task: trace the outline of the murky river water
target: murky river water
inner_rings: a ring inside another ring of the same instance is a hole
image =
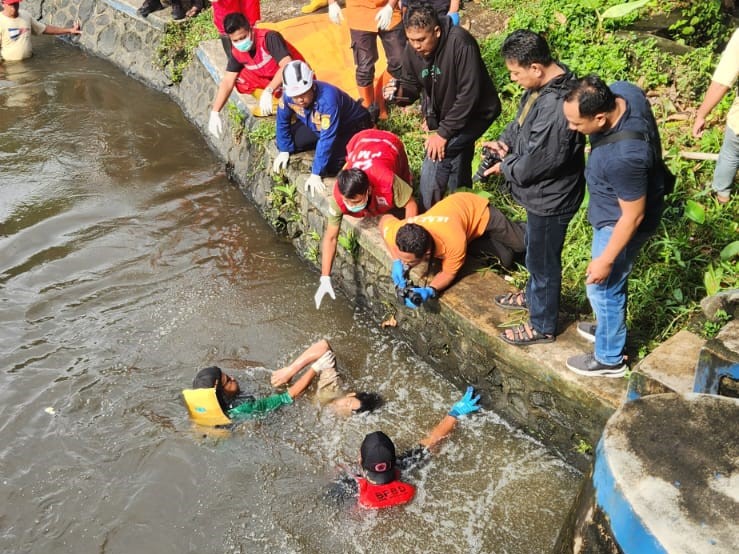
[[[173,102],[126,77],[110,65],[58,42],[40,39],[33,60],[0,68],[0,153],[0,550],[4,552],[142,553],[197,552],[539,553],[549,551],[580,478],[537,444],[512,431],[492,412],[466,419],[430,464],[412,475],[419,493],[411,505],[375,514],[325,499],[324,492],[341,464],[352,464],[363,434],[381,428],[394,437],[400,449],[411,446],[438,421],[460,393],[414,355],[407,345],[388,336],[341,297],[317,312],[311,304],[318,275],[295,257],[292,247],[276,235],[219,171],[219,163]],[[269,368],[278,368],[320,337],[330,338],[347,379],[356,388],[381,392],[388,404],[374,414],[339,420],[319,408],[312,391],[295,404],[261,420],[246,422],[229,436],[206,436],[191,427],[180,394],[198,368],[217,363],[239,378],[244,389],[268,394]]]

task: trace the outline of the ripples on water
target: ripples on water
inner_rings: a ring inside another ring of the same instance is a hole
[[[542,448],[507,428],[492,412],[466,420],[428,466],[411,474],[419,494],[411,505],[375,514],[326,500],[323,492],[341,464],[353,464],[364,433],[381,428],[393,436],[400,450],[414,445],[460,395],[408,349],[342,298],[316,311],[311,304],[318,274],[296,259],[291,245],[276,236],[219,172],[219,164],[173,102],[122,75],[112,66],[56,41],[39,39],[36,58],[0,69],[0,185],[0,550],[7,552],[439,552],[545,552],[551,547],[579,478]],[[378,413],[338,421],[320,409],[312,393],[268,418],[243,424],[229,437],[206,435],[190,426],[180,395],[198,368],[217,363],[237,376],[245,389],[267,395],[269,373],[324,335],[331,339],[348,382],[358,389],[380,391],[388,402]]]

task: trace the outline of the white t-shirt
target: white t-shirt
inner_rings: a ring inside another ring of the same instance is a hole
[[[739,28],[733,34],[730,40],[721,56],[720,61],[714,73],[712,80],[730,88],[736,82],[739,71]],[[739,134],[739,94],[737,94],[727,117],[727,125],[737,134]]]
[[[0,54],[5,61],[15,61],[28,58],[32,56],[31,34],[42,34],[47,26],[33,19],[31,15],[21,10],[16,18],[10,18],[0,12]]]

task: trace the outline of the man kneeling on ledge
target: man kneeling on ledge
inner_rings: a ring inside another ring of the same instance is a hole
[[[447,196],[422,215],[401,220],[391,215],[381,217],[379,227],[393,260],[391,276],[396,287],[406,290],[408,270],[435,257],[441,260],[441,270],[431,280],[428,286],[412,288],[416,298],[405,297],[405,306],[414,309],[437,295],[452,284],[465,260],[469,244],[474,241],[474,247],[497,258],[504,267],[511,268],[516,259],[525,252],[525,233],[523,225],[508,220],[502,212],[489,204],[488,200],[474,193],[460,192]]]

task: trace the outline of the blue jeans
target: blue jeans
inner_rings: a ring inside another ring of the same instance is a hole
[[[732,186],[739,164],[739,138],[727,125],[724,135],[724,139],[720,151],[713,178],[712,188],[720,197],[729,197]]]
[[[527,211],[526,246],[526,266],[530,274],[526,287],[526,298],[529,308],[529,314],[532,327],[541,334],[555,335],[557,331],[561,285],[561,254],[567,229],[574,213],[550,216],[540,216]]]
[[[626,325],[626,310],[628,291],[627,280],[639,251],[652,233],[636,233],[614,261],[611,272],[606,280],[600,284],[586,285],[587,295],[597,320],[597,326],[595,336],[595,359],[602,364],[615,365],[622,363],[627,332]],[[596,258],[603,252],[611,237],[613,230],[612,225],[599,229],[595,229],[592,242],[592,259]]]

